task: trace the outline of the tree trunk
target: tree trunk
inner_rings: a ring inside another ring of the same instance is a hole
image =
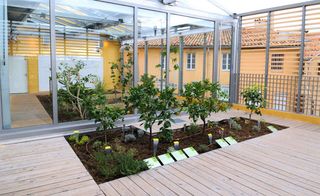
[[[205,133],[206,125],[205,119],[203,120],[202,118],[203,124],[203,128],[202,133],[204,134]]]
[[[249,118],[250,121],[252,116],[252,111],[250,111]]]
[[[152,140],[152,125],[150,128],[149,142],[150,149],[152,150],[152,145],[153,147]]]

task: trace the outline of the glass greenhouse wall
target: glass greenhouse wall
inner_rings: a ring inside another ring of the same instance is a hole
[[[230,102],[243,104],[240,94],[243,89],[256,83],[262,88],[269,109],[301,113],[309,115],[320,116],[320,97],[319,24],[320,5],[314,1],[241,14],[230,14],[227,9],[218,9],[211,1],[201,0],[203,6],[193,10],[194,1],[178,1],[177,5],[165,6],[158,1],[136,0],[138,1],[124,0],[119,1],[105,0],[98,1],[92,0],[75,1],[51,0],[0,0],[1,12],[1,85],[1,130],[50,129],[57,129],[74,127],[93,126],[94,122],[90,121],[81,107],[74,107],[78,103],[63,98],[69,89],[66,83],[65,71],[76,67],[80,70],[79,78],[88,77],[85,87],[92,88],[100,84],[109,103],[123,108],[121,80],[129,78],[126,88],[138,84],[141,76],[145,74],[154,75],[158,89],[168,86],[176,88],[176,95],[180,94],[186,83],[207,79],[220,83],[224,91],[229,95]]]
[[[198,15],[199,11],[186,13],[176,12],[169,9],[157,9],[144,6],[140,7],[133,3],[120,3],[116,1],[109,1],[105,2],[92,0],[74,1],[52,0],[1,0],[1,57],[3,64],[1,68],[1,88],[2,130],[25,128],[45,128],[74,125],[93,124],[88,118],[83,108],[77,106],[77,99],[85,98],[86,94],[81,95],[77,98],[65,99],[66,93],[75,89],[69,89],[67,81],[71,76],[66,75],[66,70],[75,69],[80,69],[78,78],[71,78],[71,82],[76,83],[81,78],[88,78],[84,85],[89,88],[93,88],[99,84],[101,85],[109,104],[124,107],[122,99],[122,89],[119,81],[125,77],[129,77],[128,87],[137,84],[141,76],[146,73],[155,76],[158,88],[162,89],[166,86],[175,87],[177,96],[182,90],[186,83],[207,79],[212,80],[214,76],[214,64],[222,63],[222,57],[219,53],[215,54],[214,50],[225,51],[231,51],[231,33],[232,18],[228,16],[216,15]],[[225,76],[231,61],[231,55],[227,52],[227,59],[224,63],[225,68],[218,75],[223,77],[224,87],[228,92],[228,81]],[[228,40],[221,40],[216,36],[216,29]],[[228,28],[224,28],[224,20],[229,24]],[[221,41],[225,45],[221,46],[214,43]],[[219,61],[213,60],[219,57]]]

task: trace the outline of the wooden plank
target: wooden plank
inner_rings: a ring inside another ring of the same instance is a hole
[[[241,161],[237,159],[232,158],[232,155],[227,156],[218,152],[217,151],[218,157],[219,157],[230,165],[232,165],[239,168],[244,171],[252,173],[256,176],[255,177],[265,181],[265,183],[267,183],[273,186],[290,194],[308,194],[306,195],[312,194],[316,194],[304,188],[303,188],[296,184],[290,182],[271,171],[269,170],[264,169],[261,167]]]
[[[147,193],[133,182],[131,179],[127,178],[120,178],[119,180],[123,185],[127,187],[127,189],[131,191],[134,195],[140,196],[147,195]]]
[[[120,195],[109,183],[110,182],[105,182],[107,183],[100,184],[99,186],[102,191],[107,195],[117,196],[117,195],[121,196]]]
[[[241,163],[250,165],[265,172],[266,173],[271,173],[276,176],[294,184],[298,186],[300,186],[312,191],[316,193],[320,193],[320,189],[319,184],[312,181],[308,179],[303,176],[299,176],[288,172],[279,168],[271,166],[260,161],[256,159],[254,159],[241,155],[233,153],[227,152],[220,150],[222,151],[220,151],[216,153],[221,153],[222,155],[239,162]]]
[[[162,175],[155,170],[151,170],[145,173],[152,176],[153,177],[162,184],[168,188],[176,194],[179,195],[191,195],[191,194],[179,186],[169,178],[166,177]]]
[[[200,182],[189,176],[179,170],[175,169],[177,168],[173,166],[174,164],[170,165],[165,166],[167,167],[163,167],[167,172],[171,173],[189,184],[200,191],[204,194],[209,195],[214,195],[218,193],[216,192],[204,185]]]
[[[151,186],[142,178],[138,175],[132,175],[127,177],[132,180],[134,182],[147,193],[150,195],[163,195],[159,192],[161,191],[156,190],[153,186]]]
[[[218,168],[216,170],[216,167],[211,165],[212,164],[206,164],[205,162],[201,162],[201,161],[202,160],[194,158],[196,159],[189,160],[188,162],[181,162],[181,165],[187,169],[194,170],[196,170],[193,168],[197,168],[196,172],[211,180],[213,182],[222,186],[226,189],[235,194],[236,195],[258,195],[260,194],[256,191],[247,187],[236,181],[229,176],[225,174],[226,172]]]
[[[172,173],[167,171],[168,170],[161,168],[157,168],[159,169],[155,169],[159,174],[168,179],[168,181],[169,181],[175,184],[192,195],[206,195],[203,193],[195,187],[194,187],[182,178],[182,179],[178,177]]]
[[[138,174],[141,178],[145,180],[149,185],[150,186],[151,186],[161,193],[161,194],[166,195],[175,195],[175,193],[162,184],[157,181],[154,177],[147,174],[147,172],[143,172],[143,173]],[[157,170],[157,169],[158,168],[154,169]]]
[[[112,180],[114,181],[110,181],[109,183],[113,188],[114,189],[121,195],[127,195],[129,196],[133,195],[131,196],[135,195],[122,183],[121,182],[120,180]]]

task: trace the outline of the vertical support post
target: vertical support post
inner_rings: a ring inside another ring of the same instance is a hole
[[[144,48],[145,46],[144,51],[144,56],[145,54],[144,63],[144,74],[148,74],[148,41],[145,41],[144,44]]]
[[[138,67],[139,69],[138,62],[138,8],[136,5],[134,8],[134,47],[133,45],[134,51],[134,57],[133,74],[133,86],[136,86],[138,84],[139,78],[139,72]]]
[[[264,89],[264,98],[267,99],[268,93],[267,95],[268,87],[268,80],[269,64],[269,59],[270,43],[270,36],[271,20],[271,11],[269,11],[268,14],[267,19],[267,23],[266,46],[265,64],[265,72]]]
[[[237,67],[238,47],[239,41],[238,43],[239,36],[238,30],[239,32],[239,21],[236,15],[234,15],[234,18],[232,27],[232,31],[231,56],[230,75],[229,95],[229,100],[231,103],[235,103],[237,98],[236,99],[237,95]]]
[[[168,87],[169,83],[169,76],[170,60],[170,13],[167,13],[166,24],[166,55],[167,53],[166,58],[165,76],[165,86]]]
[[[202,76],[202,80],[205,80],[206,79],[206,75],[207,59],[207,33],[204,33],[203,36],[204,40],[203,41],[203,67]]]
[[[183,91],[183,71],[184,65],[183,67],[184,61],[184,38],[183,36],[179,36],[179,77],[178,88],[179,94],[180,96]]]
[[[213,45],[214,47],[213,62],[212,77],[212,81],[214,82],[218,82],[218,73],[219,59],[220,41],[220,22],[216,21],[215,20],[214,27],[214,41]]]
[[[8,57],[8,39],[7,6],[7,1],[5,0],[0,0],[0,10],[1,8],[0,15],[1,13],[0,18],[1,23],[0,32],[2,32],[0,35],[1,36],[0,47],[0,64],[1,68],[0,69],[1,74],[0,77],[1,96],[0,109],[1,109],[0,114],[1,119],[0,124],[0,130],[11,128],[10,102],[9,76]]]
[[[242,40],[241,42],[242,34],[242,17],[239,17],[238,20],[238,35],[237,50],[237,54],[236,71],[236,92],[235,103],[238,103],[239,101],[239,88],[240,70],[241,58],[241,54]]]
[[[160,53],[160,91],[164,90],[163,89],[163,79],[164,73],[163,69],[164,63],[164,61],[165,63],[163,54],[164,48],[164,42],[163,38],[161,38]],[[163,37],[164,31],[164,29],[161,29],[161,34]]]
[[[301,32],[301,36],[300,53],[299,66],[298,85],[298,89],[297,106],[297,113],[300,113],[301,109],[301,100],[302,82],[303,70],[304,60],[304,56],[305,38],[305,24],[306,12],[306,8],[305,4],[302,8],[302,17]]]
[[[57,82],[56,63],[56,42],[55,37],[56,39],[55,28],[55,0],[50,0],[50,7],[49,5],[50,13],[50,44],[51,56],[50,60],[51,64],[51,71],[52,81],[51,85],[52,89],[51,88],[52,94],[52,101],[53,113],[53,124],[58,124],[58,106],[57,87]]]

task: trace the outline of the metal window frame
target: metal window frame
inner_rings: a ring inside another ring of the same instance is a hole
[[[51,54],[50,58],[51,66],[52,85],[53,105],[52,104],[53,111],[53,124],[37,125],[17,128],[13,128],[3,129],[2,122],[2,117],[0,124],[1,125],[0,130],[1,134],[8,134],[17,135],[23,133],[33,133],[41,131],[50,131],[54,132],[60,130],[80,129],[84,129],[98,126],[92,121],[88,120],[84,120],[58,123],[58,110],[57,95],[56,62],[56,48],[55,25],[55,10],[56,0],[48,0],[49,5],[50,21],[50,39],[51,47],[50,45]],[[162,9],[158,9],[148,6],[140,5],[132,3],[122,3],[118,1],[112,0],[94,0],[100,2],[113,4],[122,6],[131,7],[133,10],[133,21],[134,27],[133,42],[134,52],[133,81],[133,85],[137,85],[139,80],[138,51],[138,13],[139,9],[141,9],[163,13],[166,13],[167,30],[166,37],[167,45],[166,50],[169,55],[170,53],[170,18],[171,14],[192,18],[210,21],[215,24],[219,21],[223,21],[230,22],[231,18],[227,16],[222,18],[220,17],[210,17],[203,15],[194,14],[190,13],[183,13],[178,11]],[[168,54],[166,59],[167,65],[166,69],[168,74],[169,69],[170,57]],[[180,82],[183,83],[183,77],[181,74]],[[166,84],[170,84],[168,83],[169,77],[167,77]],[[220,38],[215,37],[215,40],[219,40]],[[182,60],[178,62],[183,64],[183,59]],[[0,108],[2,108],[2,103],[0,103]],[[181,85],[181,91],[183,88],[182,83]]]
[[[306,5],[302,6],[302,15],[301,32],[301,37],[300,52],[299,65],[298,82],[298,89],[297,106],[297,113],[300,113],[301,107],[300,109],[301,99],[302,81],[303,72],[304,56],[305,38],[305,29],[306,21],[305,23],[306,17]]]
[[[269,11],[267,17],[267,22],[266,43],[265,61],[265,71],[264,76],[265,74],[264,85],[264,98],[267,99],[268,82],[269,68],[269,63],[270,43],[270,38],[271,20],[271,11]]]
[[[219,60],[220,42],[220,21],[216,21],[214,24],[214,47],[213,45],[214,49],[213,60],[212,77],[212,82],[218,82],[218,74]],[[230,92],[230,89],[229,90]]]

